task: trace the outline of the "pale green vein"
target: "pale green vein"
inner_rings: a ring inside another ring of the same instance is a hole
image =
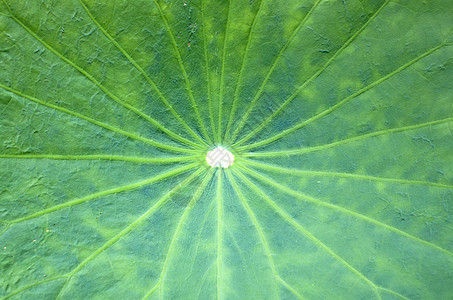
[[[49,213],[54,212],[61,209],[84,203],[88,201],[112,194],[115,194],[140,188],[141,187],[151,184],[164,179],[172,177],[192,169],[200,165],[200,163],[196,162],[182,167],[173,169],[169,171],[138,182],[106,190],[88,195],[84,197],[72,200],[37,212],[30,215],[26,216],[10,221],[11,224],[22,222],[31,219],[36,218]]]
[[[184,121],[169,103],[167,99],[154,82],[143,69],[129,54],[108,32],[95,18],[84,2],[83,0],[78,0],[83,7],[87,13],[90,18],[103,33],[117,48],[129,61],[142,75],[145,79],[152,87],[156,92],[161,100],[170,111],[177,120],[193,137],[204,145],[207,146],[206,142],[197,134],[193,131],[191,127]],[[158,123],[158,128],[172,137],[196,147],[200,147],[200,145],[187,140],[174,133]]]
[[[293,190],[287,187],[277,183],[273,180],[252,170],[251,169],[239,164],[236,164],[237,167],[263,182],[275,187],[287,194],[291,195],[302,200],[321,206],[326,207],[339,212],[352,216],[358,219],[375,225],[400,235],[424,245],[437,250],[441,252],[450,256],[453,256],[453,253],[437,245],[412,235],[406,232],[362,214],[340,206],[326,202],[320,200],[302,193]]]
[[[357,98],[357,97],[378,85],[404,70],[424,58],[445,46],[445,43],[441,43],[439,46],[434,47],[415,58],[397,69],[366,86],[356,92],[345,98],[336,104],[327,109],[304,121],[273,136],[255,143],[249,144],[245,146],[239,147],[241,150],[250,149],[266,145],[275,141],[276,141],[293,132],[331,113],[353,99]],[[236,146],[237,142],[234,146]]]
[[[5,300],[22,292],[29,289],[34,287],[48,282],[53,281],[64,278],[64,276],[58,276],[54,277],[42,280],[29,285],[25,286],[10,293],[3,297],[2,300]]]
[[[130,232],[138,226],[157,210],[175,193],[182,188],[186,186],[204,171],[206,167],[203,166],[182,181],[170,191],[162,197],[152,206],[144,213],[133,222],[122,230],[117,234],[96,250],[79,264],[70,272],[67,274],[67,278],[66,282],[60,291],[56,299],[60,299],[71,280],[73,276],[92,260],[105,251],[119,240]]]
[[[203,219],[199,225],[197,229],[198,233],[195,239],[195,253],[199,253],[200,244],[202,231],[205,229],[206,223],[213,210],[215,205],[215,201],[211,201],[211,202],[208,208],[205,212],[205,215]],[[194,255],[191,261],[191,267],[189,273],[192,273],[195,263],[196,258]],[[216,265],[216,262],[212,263]]]
[[[113,94],[90,74],[73,62],[54,49],[23,23],[15,16],[13,14],[5,0],[2,0],[8,8],[11,14],[12,14],[11,18],[17,23],[21,26],[31,35],[43,45],[58,57],[64,61],[83,75],[101,89],[111,99],[117,103],[151,123],[154,126],[172,138],[179,141],[192,146],[199,148],[203,148],[198,144],[188,140],[171,131],[149,116],[133,106],[123,101]]]
[[[280,277],[276,278],[291,292],[297,297],[297,298],[302,300],[303,298],[296,290]]]
[[[234,116],[237,109],[237,103],[239,96],[239,89],[242,82],[246,59],[248,56],[249,51],[252,37],[252,32],[253,34],[258,18],[258,16],[263,6],[264,0],[261,0],[259,7],[255,15],[250,28],[248,34],[245,51],[242,57],[242,61],[234,94],[233,99],[232,106],[231,108],[223,141],[226,141],[232,125]]]
[[[409,300],[410,300],[410,299],[392,290],[386,289],[388,288],[380,287],[378,288],[384,291],[394,295],[402,299]]]
[[[159,287],[160,283],[156,284],[142,299],[142,300],[146,299],[152,295]]]
[[[231,142],[235,140],[235,139],[245,124],[249,116],[256,104],[264,90],[271,76],[278,64],[278,63],[283,56],[283,54],[292,42],[299,32],[303,26],[310,17],[320,2],[320,0],[316,0],[316,1],[292,33],[278,54],[275,58],[269,70],[259,88],[257,92],[249,104],[247,109],[240,120],[231,137]],[[228,139],[227,142],[230,142]]]
[[[230,170],[226,170],[227,177],[240,201],[243,207],[247,213],[255,228],[257,232],[263,246],[268,262],[273,274],[275,287],[276,295],[279,295],[279,290],[278,285],[276,280],[279,275],[274,263],[269,245],[266,239],[264,232],[255,216],[255,215],[241,191],[236,181],[232,175]],[[241,172],[237,171],[236,174]]]
[[[289,214],[279,206],[260,188],[254,184],[245,176],[241,172],[237,172],[237,174],[249,187],[260,195],[285,221],[293,226],[305,236],[312,241],[315,245],[320,247],[336,260],[344,266],[350,271],[355,274],[359,277],[365,282],[373,288],[377,295],[379,299],[381,298],[378,291],[379,287],[358,270],[337,254],[329,247],[311,233],[300,224]]]
[[[8,158],[13,159],[38,159],[61,160],[68,160],[73,161],[86,160],[97,160],[118,161],[122,161],[138,163],[147,163],[164,164],[177,162],[196,161],[200,161],[203,157],[196,155],[191,156],[169,157],[136,157],[128,156],[106,155],[66,155],[44,154],[34,154],[12,155],[7,154],[3,155],[0,154],[0,159],[4,159]]]
[[[348,39],[322,67],[302,84],[288,99],[283,102],[280,106],[274,113],[261,123],[251,132],[239,141],[235,143],[237,147],[255,136],[259,132],[263,129],[281,112],[282,112],[285,107],[293,101],[302,90],[304,90],[307,85],[315,79],[323,72],[324,72],[331,63],[352,43],[368,26],[377,16],[384,8],[389,2],[391,0],[386,0],[381,6],[364,24],[357,32]]]
[[[288,150],[269,152],[244,153],[240,156],[247,157],[268,157],[285,156],[296,155],[323,150],[366,139],[399,132],[409,131],[431,126],[440,125],[446,123],[453,122],[453,118],[447,118],[445,119],[437,120],[424,123],[396,128],[388,129],[358,136],[323,145],[304,148]],[[239,151],[244,150],[244,147],[240,147],[237,149]]]
[[[22,97],[39,104],[65,113],[77,118],[87,121],[98,126],[124,136],[140,141],[158,148],[165,149],[171,151],[187,153],[199,153],[199,151],[171,146],[160,143],[123,130],[96,120],[81,114],[61,107],[56,105],[52,104],[46,102],[24,94],[18,91],[4,85],[0,83],[0,88],[2,88],[21,97]]]
[[[218,102],[218,127],[217,140],[221,142],[222,132],[222,112],[223,98],[224,82],[226,55],[226,47],[228,39],[228,30],[230,22],[231,0],[229,0],[228,3],[228,9],[227,20],[225,29],[223,45],[222,60],[221,74],[220,81],[219,95]]]
[[[285,168],[265,163],[258,162],[248,159],[241,159],[241,162],[246,165],[255,166],[264,170],[273,171],[280,174],[285,173],[293,175],[294,174],[316,176],[334,177],[345,178],[349,178],[368,181],[372,181],[387,182],[403,184],[416,185],[424,185],[443,188],[453,189],[453,185],[448,185],[425,181],[403,179],[382,177],[371,176],[367,175],[338,172],[319,171],[301,170],[297,169]]]
[[[0,115],[6,115],[5,111],[6,112],[7,112],[9,107],[11,104],[13,100],[13,97],[9,97],[8,102],[7,101],[6,105],[3,105],[3,109],[0,111]]]
[[[159,277],[157,282],[143,298],[146,299],[152,295],[156,290],[156,286],[160,287],[159,288],[159,299],[163,299],[165,277],[167,273],[168,266],[175,249],[174,249],[176,241],[177,241],[182,228],[191,210],[196,204],[204,192],[207,185],[212,178],[214,170],[215,169],[211,168],[208,173],[203,176],[205,177],[203,180],[195,191],[190,201],[185,208],[185,209],[178,222],[165,257],[165,260]]]
[[[220,141],[215,139],[217,138],[216,131],[216,127],[214,119],[213,105],[212,100],[210,78],[209,65],[209,61],[207,47],[208,44],[206,38],[207,40],[207,34],[205,30],[206,25],[205,22],[205,15],[204,17],[205,9],[205,0],[201,0],[201,9],[202,31],[203,39],[204,55],[206,70],[206,77],[207,93],[208,103],[210,122],[212,132],[214,140],[217,144]]]
[[[1,219],[0,224],[4,224],[4,228],[0,231],[0,236],[1,236],[6,232],[9,230],[10,226],[11,223],[7,221],[2,220]]]
[[[217,299],[222,299],[222,291],[221,287],[222,279],[222,253],[223,231],[223,205],[222,186],[222,182],[223,170],[220,168],[218,168],[217,185],[216,193],[217,205],[217,242],[216,271],[216,285]]]
[[[212,144],[212,141],[208,133],[203,121],[199,112],[198,107],[193,95],[191,85],[180,54],[178,48],[176,41],[166,18],[157,0],[153,0],[157,8],[167,30],[169,34],[174,50],[176,56],[182,73],[183,75],[191,103],[198,122],[203,135],[208,142]]]
[[[255,279],[255,282],[259,282],[257,277],[256,272],[252,267],[251,273],[248,269],[249,265],[247,262],[246,255],[250,254],[248,253],[244,253],[241,248],[235,236],[231,231],[228,226],[224,226],[223,230],[226,234],[221,236],[227,236],[226,240],[228,240],[228,246],[231,250],[233,248],[236,250],[237,254],[236,260],[238,265],[243,267],[244,269],[243,270],[247,272],[252,274],[254,279]],[[234,295],[229,294],[229,299],[241,299],[242,294],[241,296],[235,291],[233,289],[234,293]],[[225,268],[228,272],[228,265],[227,263]],[[222,299],[221,297],[217,297],[216,299]],[[229,289],[230,293],[232,290],[230,289]]]
[[[215,262],[212,262],[206,269],[201,279],[198,284],[199,284],[199,286],[198,290],[197,295],[194,299],[202,299],[201,295],[200,297],[202,291],[202,287],[205,285],[206,279],[207,278],[208,278],[210,270],[215,266]]]

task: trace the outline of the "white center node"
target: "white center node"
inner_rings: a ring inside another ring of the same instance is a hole
[[[234,160],[234,156],[232,153],[225,149],[219,146],[213,150],[208,152],[206,158],[207,163],[212,167],[218,167],[227,168],[233,164]]]

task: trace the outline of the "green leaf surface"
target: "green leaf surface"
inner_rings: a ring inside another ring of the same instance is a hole
[[[0,299],[453,299],[453,2],[448,0],[416,1],[392,0],[323,0],[271,1],[264,0],[180,1],[167,0],[109,1],[82,0],[0,1]],[[211,168],[206,161],[207,152],[220,145],[232,152],[236,159],[230,168]]]

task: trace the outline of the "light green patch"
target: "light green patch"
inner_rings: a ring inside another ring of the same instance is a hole
[[[267,1],[263,0],[181,1],[160,0],[116,1],[81,0],[41,1],[0,0],[0,299],[449,299],[453,297],[453,155],[453,20],[452,1],[346,0]],[[221,168],[231,156],[207,158],[208,152],[221,146],[234,154],[234,164]]]

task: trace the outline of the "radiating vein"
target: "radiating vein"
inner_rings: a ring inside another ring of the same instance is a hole
[[[187,205],[177,224],[167,251],[161,273],[156,283],[142,299],[146,299],[153,294],[156,290],[157,285],[159,289],[159,299],[163,299],[164,285],[164,281],[169,263],[173,254],[174,256],[174,249],[176,241],[177,241],[182,228],[191,210],[195,205],[202,195],[207,185],[212,178],[214,170],[215,169],[211,168],[208,173],[203,176],[205,177],[196,189],[190,201]]]
[[[305,236],[312,241],[315,245],[320,247],[336,260],[346,267],[350,271],[355,274],[372,287],[376,294],[379,299],[381,298],[378,291],[379,287],[367,277],[362,273],[337,254],[329,247],[311,233],[295,220],[292,216],[279,206],[260,188],[254,184],[245,176],[241,172],[237,172],[238,175],[242,180],[245,183],[253,190],[259,194],[286,222],[290,224],[294,227]]]
[[[198,107],[193,95],[191,85],[180,54],[173,34],[166,18],[157,0],[153,0],[157,8],[167,30],[169,34],[174,50],[176,56],[182,73],[184,78],[184,79],[192,106],[197,119],[201,130],[203,135],[208,142],[212,144],[212,141],[201,117],[199,112]]]
[[[201,235],[204,229],[205,229],[206,223],[209,217],[210,217],[216,203],[215,201],[211,201],[208,208],[204,211],[205,215],[203,219],[199,224],[197,231],[198,232],[196,237],[194,237],[195,241],[194,253],[199,253],[200,242],[201,240]],[[194,255],[190,263],[191,267],[189,273],[192,273],[195,263],[196,258]],[[212,265],[216,265],[216,261],[214,261]]]
[[[425,181],[411,180],[394,178],[380,177],[350,173],[338,172],[320,171],[302,170],[289,168],[285,168],[265,163],[258,162],[248,159],[242,159],[241,163],[248,165],[255,166],[262,169],[276,172],[277,174],[285,173],[293,175],[302,175],[319,176],[330,177],[349,178],[368,181],[390,182],[394,183],[414,185],[424,185],[443,188],[453,189],[453,185],[448,185]]]
[[[263,129],[289,104],[294,100],[297,96],[306,86],[320,75],[344,50],[346,48],[351,44],[376,17],[388,3],[391,0],[386,0],[381,6],[364,24],[358,31],[347,40],[323,66],[302,84],[287,100],[285,100],[275,112],[265,120],[258,125],[255,129],[243,138],[234,144],[237,146],[240,145],[252,138],[259,132]]]
[[[119,240],[130,232],[146,220],[158,209],[175,193],[182,188],[186,186],[203,172],[206,167],[201,167],[183,180],[169,192],[162,197],[144,213],[133,222],[126,227],[96,250],[79,264],[71,271],[67,274],[67,278],[66,282],[63,286],[58,295],[55,299],[60,299],[63,294],[65,290],[68,286],[73,276],[79,271],[87,264],[94,259],[99,255],[105,251]]]
[[[241,191],[230,171],[227,168],[226,173],[228,178],[231,184],[243,207],[247,213],[255,228],[257,232],[263,246],[268,262],[273,274],[276,293],[276,295],[279,295],[277,280],[277,277],[280,277],[274,263],[270,249],[269,245],[266,239],[262,228],[261,227],[247,201]],[[241,172],[239,171],[234,173],[237,174]]]
[[[325,110],[308,119],[297,124],[290,128],[284,130],[277,134],[273,136],[255,143],[250,144],[237,148],[246,149],[250,149],[266,145],[273,142],[278,140],[315,121],[331,113],[357,97],[378,85],[404,70],[424,58],[445,46],[445,43],[441,43],[440,45],[434,47],[415,58],[397,69],[366,86],[362,88],[356,92],[345,98],[336,104]],[[238,147],[238,142],[233,145]]]
[[[292,293],[299,299],[302,300],[303,298],[296,290],[280,277],[276,278]]]
[[[227,20],[225,29],[223,45],[222,60],[220,83],[218,102],[218,127],[217,140],[221,142],[222,132],[222,116],[223,96],[224,82],[226,55],[226,47],[228,39],[228,31],[230,22],[231,0],[228,0],[228,9]]]
[[[216,127],[214,118],[213,105],[212,100],[210,79],[209,64],[208,54],[207,47],[208,43],[207,42],[207,34],[205,28],[206,27],[205,20],[205,0],[201,0],[201,15],[203,42],[204,51],[204,55],[206,70],[206,79],[207,93],[209,113],[210,123],[213,136],[215,142],[218,143],[221,141],[216,140],[217,136],[216,131]]]
[[[129,54],[108,32],[95,18],[84,2],[84,0],[78,0],[83,7],[87,13],[90,18],[103,33],[131,63],[142,75],[145,79],[152,87],[157,93],[159,98],[165,105],[170,111],[176,119],[187,131],[187,132],[204,145],[207,145],[205,141],[197,134],[193,130],[179,115],[169,103],[167,99],[154,82],[143,69]],[[169,130],[158,123],[159,127],[158,128],[172,137],[181,141],[183,138]],[[189,142],[192,146],[200,147],[200,145],[184,139],[185,144]]]
[[[273,186],[287,194],[291,195],[304,201],[312,203],[321,206],[326,207],[339,212],[355,217],[357,219],[365,221],[388,230],[429,247],[430,247],[450,256],[453,256],[453,253],[437,245],[412,235],[406,232],[385,223],[379,221],[367,216],[349,209],[333,204],[319,200],[319,199],[309,196],[303,193],[299,192],[277,183],[273,180],[267,177],[256,172],[249,168],[242,165],[236,164],[237,167],[256,178],[269,185]]]
[[[246,59],[248,56],[249,51],[252,37],[252,32],[253,34],[258,18],[258,16],[263,6],[265,0],[261,0],[259,7],[255,15],[250,28],[249,29],[244,55],[242,57],[242,61],[235,90],[233,97],[232,107],[231,108],[224,137],[223,136],[223,140],[226,143],[233,121],[237,107],[237,103],[239,96],[239,88],[242,83],[245,66]]]
[[[22,292],[29,289],[34,287],[48,282],[53,281],[64,278],[64,276],[57,276],[55,277],[49,278],[33,283],[18,289],[8,294],[1,299],[4,300],[5,300]]]
[[[51,104],[33,97],[22,93],[16,90],[6,86],[0,83],[0,87],[23,98],[25,98],[31,101],[50,108],[60,111],[72,116],[86,121],[113,132],[127,137],[133,139],[140,141],[158,148],[165,149],[171,151],[187,153],[199,153],[199,151],[197,150],[188,149],[171,146],[157,142],[153,140],[146,138],[140,136],[107,124],[96,120],[79,113],[70,110],[53,104]]]
[[[320,0],[316,0],[316,1],[292,33],[278,54],[275,58],[270,68],[258,90],[248,106],[247,110],[244,113],[231,137],[231,141],[233,141],[239,133],[241,129],[242,129],[246,122],[248,117],[252,111],[264,90],[265,87],[275,69],[276,68],[281,57],[283,57],[283,54],[294,39],[297,35],[300,30],[306,22],[310,17],[320,2]],[[230,140],[227,141],[230,142]]]
[[[133,106],[121,100],[98,81],[90,74],[73,62],[61,54],[48,44],[42,39],[34,32],[23,23],[15,16],[13,14],[5,0],[2,0],[8,8],[11,14],[11,18],[17,23],[21,26],[31,35],[43,45],[62,60],[64,61],[83,75],[92,82],[107,95],[114,101],[149,122],[154,126],[172,138],[179,141],[191,146],[199,148],[203,148],[198,144],[193,142],[186,139],[171,131],[149,116]]]
[[[1,219],[0,224],[4,224],[4,228],[0,231],[0,237],[10,229],[10,225],[11,223],[7,221],[2,220]]]
[[[223,299],[221,286],[222,280],[222,253],[223,231],[223,203],[222,186],[222,182],[223,170],[220,168],[218,168],[217,175],[217,187],[216,191],[217,213],[217,245],[216,268],[216,285],[217,299]]]
[[[402,299],[406,300],[410,300],[410,299],[394,291],[383,287],[380,287],[378,288],[384,291],[394,295]]]
[[[49,213],[65,208],[84,203],[88,201],[112,194],[116,194],[127,191],[133,190],[177,175],[192,169],[200,165],[200,162],[196,162],[182,167],[176,168],[166,172],[141,181],[126,185],[95,193],[54,206],[14,220],[10,221],[11,224],[18,223],[31,219],[36,218]]]
[[[13,159],[38,159],[61,160],[77,161],[82,160],[98,160],[117,161],[121,161],[139,163],[164,164],[179,162],[194,161],[198,161],[202,158],[198,155],[188,156],[162,157],[135,157],[131,156],[109,155],[66,155],[44,154],[33,154],[11,155],[7,154],[3,155],[0,154],[0,159],[4,159],[8,158]]]
[[[197,294],[195,298],[193,299],[202,299],[201,295],[200,297],[202,291],[202,287],[203,287],[206,281],[206,279],[209,275],[210,270],[215,266],[215,261],[208,266],[203,274],[202,278],[201,279],[198,284],[199,284],[199,286]]]
[[[323,145],[304,148],[287,150],[270,152],[266,152],[246,153],[242,154],[243,157],[270,157],[283,156],[296,155],[323,150],[366,139],[380,136],[400,132],[409,131],[431,126],[439,125],[451,122],[453,122],[453,118],[444,118],[446,119],[437,120],[413,125],[389,129],[374,132],[354,137]],[[240,151],[244,151],[246,147],[239,147],[235,150]]]
[[[226,226],[222,228],[222,229],[227,237],[229,238],[225,238],[228,240],[228,245],[230,249],[235,249],[237,253],[237,257],[235,258],[238,264],[239,265],[244,267],[242,268],[248,268],[248,264],[246,264],[246,260],[247,260],[245,256],[249,254],[250,253],[244,253],[239,245],[239,244],[235,236],[231,231],[228,226]],[[229,289],[229,295],[228,293],[229,298],[227,299],[241,299],[241,295],[238,294],[235,289]],[[256,282],[258,281],[257,278],[255,269],[251,269],[252,273]],[[228,272],[228,264],[226,264],[225,268]],[[231,291],[233,291],[235,295],[231,295]],[[216,299],[222,299],[219,295]],[[228,263],[230,260],[226,259]],[[247,270],[248,272],[248,269],[244,269]]]

